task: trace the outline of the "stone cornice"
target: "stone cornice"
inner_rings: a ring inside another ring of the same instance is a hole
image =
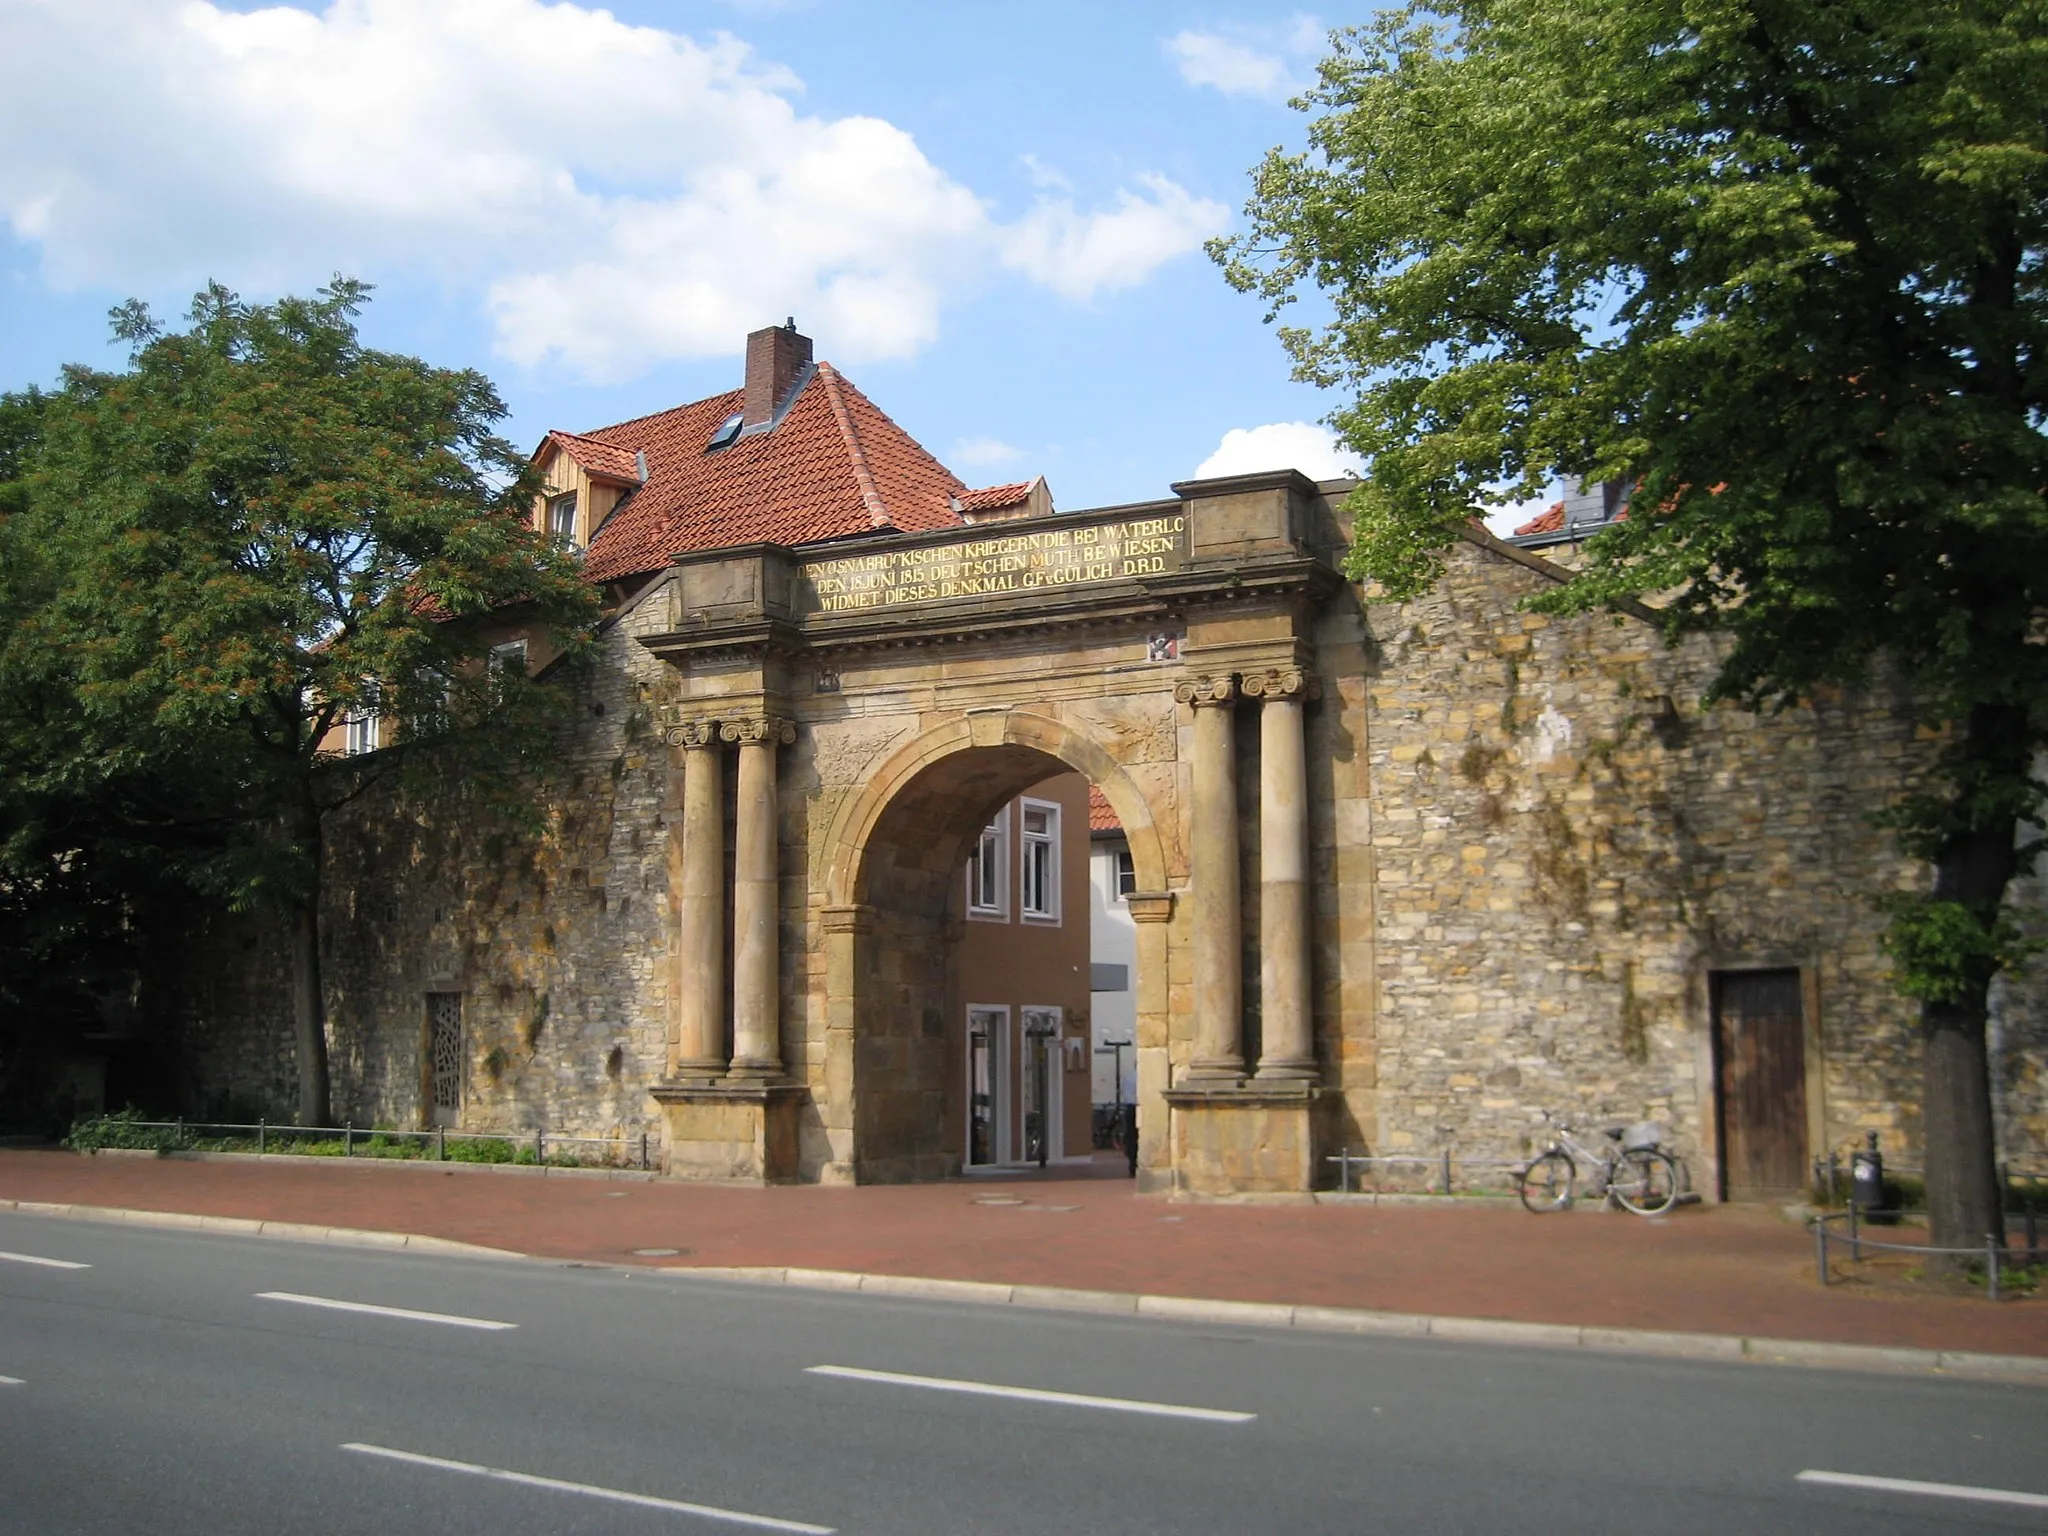
[[[829,905],[821,908],[821,918],[824,931],[829,934],[845,933],[854,934],[869,934],[874,928],[874,908],[863,904],[846,905]]]
[[[813,613],[797,618],[724,618],[685,623],[672,631],[640,637],[647,650],[670,661],[736,657],[761,659],[854,650],[882,650],[1016,639],[1041,634],[1107,629],[1141,632],[1174,627],[1190,607],[1221,603],[1259,606],[1285,602],[1314,606],[1345,586],[1344,577],[1323,561],[1303,554],[1195,563],[1175,571],[1105,583],[1004,594],[1000,600],[946,600],[843,613]]]
[[[1133,922],[1139,924],[1153,924],[1169,922],[1175,903],[1175,894],[1171,892],[1134,892],[1126,893],[1124,898],[1128,912]]]

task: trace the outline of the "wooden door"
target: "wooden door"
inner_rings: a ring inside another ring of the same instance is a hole
[[[1728,1200],[1792,1199],[1805,1188],[1809,1180],[1802,994],[1798,970],[1717,973],[1713,979],[1714,1041],[1722,1194]]]

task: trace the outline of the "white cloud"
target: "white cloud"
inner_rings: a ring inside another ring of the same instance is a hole
[[[1360,474],[1358,459],[1327,428],[1318,424],[1297,421],[1231,429],[1225,433],[1217,448],[1198,466],[1193,477],[1199,479],[1295,468],[1316,481]]]
[[[1278,100],[1297,94],[1311,83],[1307,75],[1296,67],[1320,54],[1326,42],[1326,32],[1316,17],[1298,13],[1279,27],[1232,29],[1230,33],[1187,30],[1162,40],[1162,46],[1189,85],[1216,89],[1224,94]]]
[[[1032,185],[1041,190],[1070,192],[1074,190],[1072,181],[1056,168],[1046,164],[1034,154],[1026,152],[1019,159]]]
[[[1230,211],[1218,201],[1197,198],[1163,176],[1140,176],[1149,196],[1122,191],[1116,210],[1081,214],[1068,199],[1044,199],[1006,235],[1005,263],[1066,297],[1086,301],[1102,291],[1128,287],[1144,281],[1160,264],[1193,249],[1228,226]]]
[[[0,222],[39,248],[44,279],[56,287],[163,288],[212,276],[259,293],[310,285],[333,272],[415,271],[485,291],[501,352],[529,366],[551,359],[588,378],[621,379],[662,360],[731,353],[765,319],[795,313],[842,358],[903,357],[933,340],[948,302],[1006,265],[1073,299],[1142,281],[1224,223],[1224,210],[1156,177],[1099,211],[1043,202],[1012,227],[927,158],[910,134],[879,118],[803,116],[792,103],[802,83],[723,33],[707,41],[619,21],[605,10],[539,0],[334,0],[318,13],[281,6],[239,13],[206,0],[1,0],[8,40],[0,55]]]
[[[943,460],[952,467],[979,469],[1000,467],[1017,461],[1025,457],[1022,449],[994,437],[983,435],[956,441]]]

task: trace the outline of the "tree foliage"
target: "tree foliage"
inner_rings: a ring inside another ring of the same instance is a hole
[[[71,367],[59,392],[22,397],[0,422],[0,454],[20,439],[5,504],[0,711],[29,726],[11,746],[7,815],[47,870],[114,862],[146,866],[243,909],[268,909],[291,918],[303,1118],[328,1116],[316,933],[324,815],[393,772],[458,772],[465,787],[515,792],[545,737],[556,693],[490,661],[492,644],[519,623],[573,651],[586,637],[598,600],[573,558],[528,525],[532,470],[493,429],[505,410],[485,377],[364,347],[354,324],[368,289],[340,278],[316,296],[250,306],[216,285],[196,296],[185,329],[167,329],[134,302],[114,311],[115,332],[133,347],[129,367],[116,373]],[[340,760],[330,732],[352,714],[380,716],[386,752]],[[51,826],[54,812],[92,818],[91,841]]]
[[[1328,323],[1281,330],[1302,377],[1349,392],[1332,421],[1370,466],[1357,500],[1356,570],[1403,596],[1429,585],[1472,508],[1535,494],[1554,472],[1634,483],[1629,520],[1591,543],[1586,570],[1542,605],[1565,612],[1653,596],[1669,636],[1712,630],[1725,638],[1715,696],[1767,708],[1866,677],[1877,658],[1908,683],[1948,743],[1935,786],[1902,791],[1889,817],[1906,848],[1932,865],[1928,890],[1892,903],[1891,951],[1905,992],[1926,1001],[1930,1191],[1938,1230],[1979,1242],[1989,1220],[1989,1119],[1981,1066],[1984,996],[1995,971],[2020,953],[2005,891],[2034,854],[2014,833],[2042,804],[2034,764],[2048,729],[2048,439],[2043,436],[2048,273],[2048,7],[2039,0],[1468,0],[1400,11],[1339,36],[1312,92],[1309,153],[1272,153],[1258,170],[1249,232],[1214,248],[1232,282],[1282,310],[1306,288],[1327,296]]]

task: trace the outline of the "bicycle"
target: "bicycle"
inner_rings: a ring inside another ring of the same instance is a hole
[[[1537,1214],[1567,1208],[1573,1201],[1578,1164],[1584,1162],[1592,1171],[1588,1192],[1601,1195],[1638,1215],[1658,1215],[1671,1208],[1677,1199],[1679,1175],[1674,1159],[1660,1148],[1661,1128],[1650,1122],[1605,1128],[1605,1143],[1596,1150],[1577,1140],[1569,1123],[1557,1121],[1546,1110],[1543,1121],[1553,1129],[1551,1146],[1520,1171],[1517,1188],[1523,1206]]]

